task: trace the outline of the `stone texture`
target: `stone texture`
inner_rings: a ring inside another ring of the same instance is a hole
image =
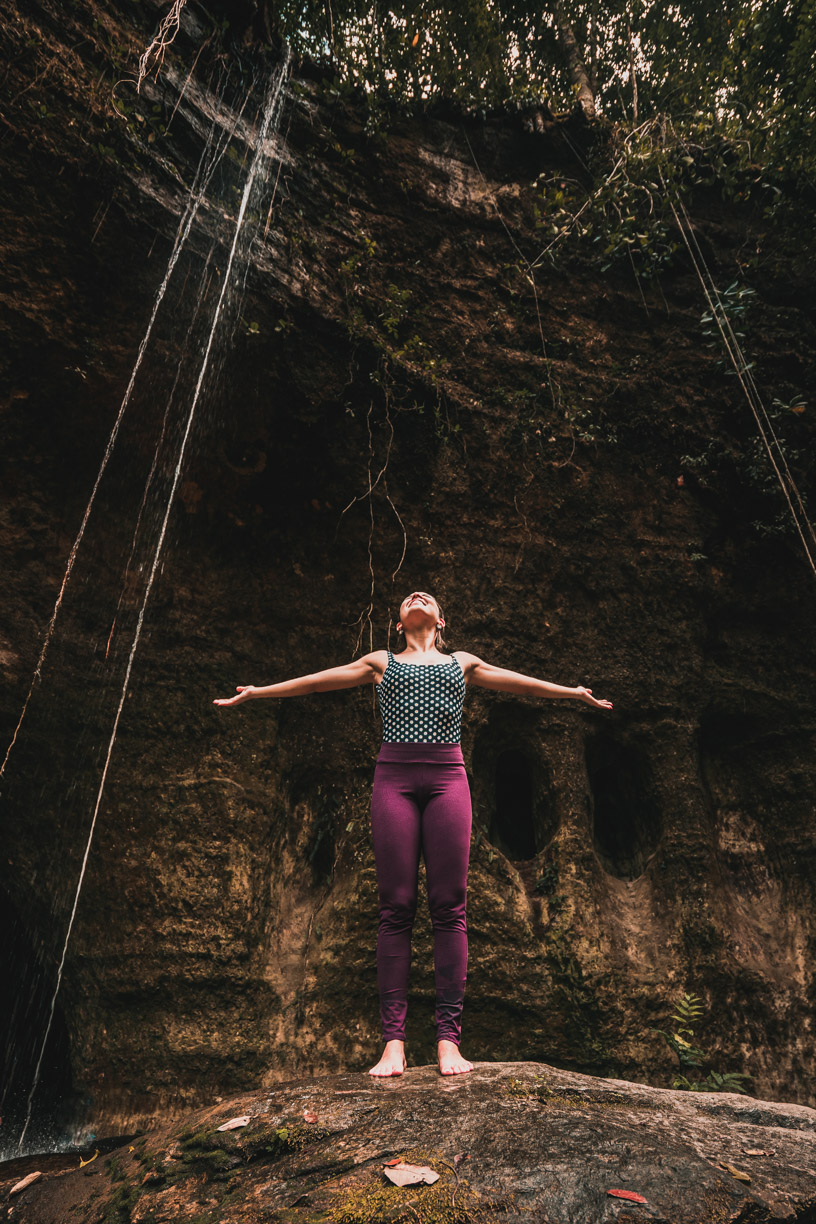
[[[174,1224],[185,1220],[218,1224],[318,1224],[377,1224],[381,1221],[429,1224],[487,1224],[523,1220],[536,1224],[581,1224],[643,1220],[677,1224],[761,1224],[770,1220],[816,1221],[816,1110],[729,1094],[702,1094],[662,1090],[619,1080],[589,1077],[534,1063],[479,1065],[467,1076],[443,1078],[434,1067],[411,1068],[402,1078],[373,1083],[363,1074],[290,1081],[192,1113],[171,1126],[161,1126],[98,1162],[92,1177],[77,1170],[52,1173],[29,1192],[12,1217],[21,1224],[61,1224],[70,1218],[96,1224],[120,1209],[132,1224]],[[384,1179],[383,1164],[398,1159],[429,1166],[441,1175],[434,1186],[395,1187]],[[219,1123],[238,1112],[253,1115],[246,1129],[218,1134]],[[607,1194],[610,1189],[631,1190],[647,1199],[644,1205]],[[303,1113],[316,1113],[316,1123],[305,1123]],[[751,1179],[738,1180],[724,1165]]]
[[[681,259],[642,293],[625,268],[603,274],[585,262],[536,272],[546,355],[531,289],[495,208],[530,258],[540,250],[533,179],[543,170],[580,174],[570,149],[588,135],[558,122],[533,135],[513,116],[480,121],[435,113],[367,135],[361,109],[306,73],[293,85],[279,188],[267,238],[258,243],[242,316],[198,426],[136,659],[65,968],[39,1109],[48,1136],[54,1100],[71,1103],[65,1123],[114,1135],[214,1098],[299,1075],[367,1067],[377,1053],[376,894],[366,815],[379,720],[366,690],[216,712],[210,702],[236,685],[306,673],[382,644],[403,588],[433,589],[446,607],[451,646],[562,683],[585,683],[616,704],[613,714],[474,692],[467,696],[464,746],[475,801],[465,1052],[480,1060],[538,1059],[585,1072],[671,1083],[674,1061],[656,1036],[682,989],[698,991],[707,1009],[698,1035],[716,1069],[748,1072],[761,1096],[814,1102],[814,650],[811,577],[790,534],[769,535],[781,507],[755,483],[752,428],[736,386],[701,342],[699,285]],[[241,99],[217,96],[218,61],[204,31],[186,26],[156,86],[121,96],[143,119],[115,114],[109,84],[136,63],[153,19],[147,7],[112,0],[19,7],[2,0],[2,31],[9,45],[0,223],[3,253],[0,567],[4,576],[0,704],[4,746],[14,730],[68,557],[151,308],[211,115],[230,125]],[[5,933],[2,978],[19,986],[2,1004],[16,1079],[6,1127],[24,1110],[141,595],[171,453],[167,452],[133,559],[132,536],[177,362],[201,341],[186,343],[184,318],[214,236],[213,266],[223,268],[242,145],[192,235],[84,542],[57,635],[4,781],[0,902]],[[746,250],[765,252],[750,272],[757,295],[747,339],[759,384],[789,400],[813,384],[814,316],[810,249],[787,250],[759,214],[702,195],[692,216],[720,284],[730,283]],[[416,931],[408,1052],[419,1062],[433,1058],[431,933],[423,912]],[[797,419],[801,454],[812,453],[812,411]],[[373,529],[366,491],[388,455],[387,476],[373,494]],[[507,769],[521,777],[521,792],[498,793]],[[191,63],[198,69],[165,133]]]

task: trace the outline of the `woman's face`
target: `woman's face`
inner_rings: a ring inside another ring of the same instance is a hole
[[[441,622],[444,626],[444,619],[441,615],[438,603],[432,596],[427,593],[418,591],[410,594],[402,603],[400,607],[400,619],[398,625],[405,625],[407,619],[409,623],[420,623],[430,620],[436,624]]]

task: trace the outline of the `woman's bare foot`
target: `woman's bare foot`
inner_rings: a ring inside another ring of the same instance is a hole
[[[404,1043],[399,1040],[392,1040],[387,1042],[382,1056],[379,1062],[369,1070],[369,1075],[380,1076],[388,1076],[401,1075],[405,1070],[407,1065],[404,1055]]]
[[[466,1060],[460,1055],[458,1046],[453,1042],[441,1039],[438,1043],[438,1059],[440,1072],[444,1075],[465,1073],[473,1070],[473,1064]]]

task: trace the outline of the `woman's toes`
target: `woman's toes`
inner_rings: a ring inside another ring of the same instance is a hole
[[[368,1071],[370,1075],[379,1076],[388,1076],[401,1075],[407,1067],[404,1061],[400,1064],[389,1060],[382,1060]]]
[[[466,1060],[459,1054],[457,1050],[448,1048],[439,1050],[439,1066],[440,1072],[444,1075],[459,1074],[466,1073],[473,1070],[473,1064]]]

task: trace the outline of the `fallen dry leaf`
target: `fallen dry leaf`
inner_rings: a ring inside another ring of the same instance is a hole
[[[454,1167],[457,1168],[460,1163],[468,1159],[469,1159],[469,1153],[458,1153],[453,1157],[454,1163]]]
[[[16,1195],[24,1190],[34,1183],[40,1180],[43,1175],[41,1171],[37,1171],[31,1173],[13,1186],[9,1192],[9,1197]]]
[[[248,1125],[251,1117],[247,1115],[245,1116],[237,1117],[229,1120],[216,1128],[218,1132],[228,1131]]]
[[[608,1189],[607,1194],[634,1202],[646,1204],[648,1200],[643,1196],[635,1192],[621,1189]]]
[[[385,1162],[385,1167],[394,1167],[399,1165],[403,1162],[398,1158]]]
[[[383,1170],[386,1177],[394,1184],[400,1186],[406,1186],[424,1183],[430,1185],[438,1181],[440,1175],[428,1166],[417,1166],[399,1162],[394,1165],[384,1166]]]
[[[751,1178],[746,1172],[739,1170],[732,1165],[725,1162],[719,1161],[718,1163],[720,1167],[727,1171],[736,1179],[746,1183],[751,1183]]]
[[[317,1123],[318,1119],[317,1114],[311,1111],[304,1111],[303,1116],[305,1123],[312,1124]]]
[[[768,1150],[762,1149],[743,1149],[743,1154],[750,1156],[771,1156],[775,1154],[775,1149]]]

